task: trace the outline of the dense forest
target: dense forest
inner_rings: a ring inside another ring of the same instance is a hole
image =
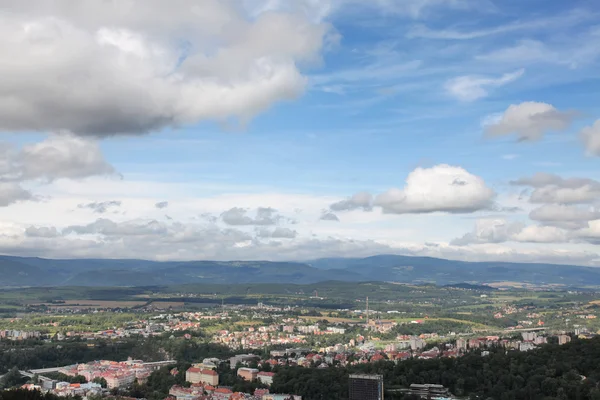
[[[300,394],[307,400],[348,399],[348,374],[357,372],[383,374],[386,391],[386,399],[410,399],[394,389],[407,387],[413,383],[437,383],[448,387],[453,394],[473,399],[526,400],[600,400],[600,338],[588,340],[576,340],[566,345],[545,345],[541,349],[527,352],[507,351],[501,348],[490,349],[490,355],[484,356],[474,352],[457,359],[445,358],[429,360],[414,359],[397,363],[386,361],[343,368],[310,369],[299,367],[276,367],[277,374],[272,387],[273,392]]]

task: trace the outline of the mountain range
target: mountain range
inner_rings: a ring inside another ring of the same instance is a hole
[[[497,282],[518,282],[536,285],[553,284],[575,287],[600,285],[600,268],[568,265],[496,262],[468,262],[435,258],[394,255],[379,255],[365,258],[328,258],[303,262],[239,261],[169,261],[163,262],[142,260],[94,259],[66,259],[62,260],[11,256],[0,256],[0,287],[51,286],[146,286],[191,283],[235,284],[242,283],[294,283],[303,284],[334,280],[354,282],[381,281],[408,283],[429,283],[444,285],[460,283],[481,284]]]

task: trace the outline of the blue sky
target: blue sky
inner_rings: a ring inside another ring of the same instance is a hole
[[[595,246],[600,238],[600,122],[600,107],[596,101],[600,88],[600,6],[593,1],[347,0],[256,1],[184,2],[168,10],[162,3],[111,5],[93,1],[71,10],[64,1],[31,9],[9,1],[0,15],[5,27],[0,47],[15,58],[0,62],[0,72],[12,83],[0,85],[0,128],[4,133],[3,176],[0,218],[6,232],[0,242],[0,252],[51,257],[128,257],[166,259],[305,259],[324,256],[362,256],[385,252],[477,260],[541,261],[597,265],[600,260]]]

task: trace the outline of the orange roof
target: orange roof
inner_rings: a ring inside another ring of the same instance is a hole
[[[200,373],[202,370],[199,368],[196,367],[192,367],[188,369],[187,372],[194,373]]]
[[[203,369],[199,372],[201,372],[201,374],[205,375],[218,376],[218,373],[216,371],[208,369]]]
[[[217,388],[216,390],[215,388],[215,393],[218,393],[229,394],[233,393],[230,389],[224,388]]]

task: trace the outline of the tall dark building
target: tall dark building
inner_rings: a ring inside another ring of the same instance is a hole
[[[349,375],[349,400],[383,400],[384,396],[383,387],[383,375],[354,374]]]

